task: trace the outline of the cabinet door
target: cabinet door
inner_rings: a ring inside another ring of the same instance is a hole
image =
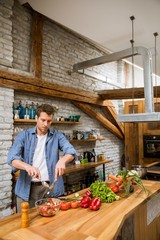
[[[153,134],[160,135],[160,121],[156,121],[158,122],[153,122],[147,123],[145,124],[144,133]],[[156,112],[160,112],[160,100],[159,98],[155,98],[154,101],[154,111]]]
[[[125,160],[128,159],[129,159],[129,163],[128,165],[130,170],[131,168],[131,166],[137,164],[142,164],[143,160],[142,158],[143,154],[143,149],[140,147],[143,146],[143,127],[142,123],[125,123]],[[131,101],[125,102],[125,114],[132,114],[134,109],[134,113],[143,113],[143,100],[139,101]]]

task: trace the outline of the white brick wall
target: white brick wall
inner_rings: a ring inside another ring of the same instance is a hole
[[[12,9],[14,1],[15,0],[1,0],[0,3],[0,65],[3,65],[8,67],[12,67],[13,58],[12,55],[13,50],[12,35],[12,19],[11,21],[12,13]]]
[[[1,98],[0,103],[0,120],[1,118],[0,126],[0,218],[4,217],[12,213],[14,213],[13,212],[10,207],[11,206],[12,188],[12,183],[11,178],[12,180],[11,169],[7,163],[7,158],[9,147],[10,147],[12,143],[13,125],[12,104],[12,103],[14,99],[14,92],[12,89],[4,88],[0,87],[0,94]]]
[[[16,69],[23,71],[29,72],[30,67],[30,63],[31,43],[32,23],[32,10],[28,8],[24,8],[24,7],[20,5],[18,0],[14,0],[13,12],[12,21],[13,27],[12,31],[13,43],[13,68]]]

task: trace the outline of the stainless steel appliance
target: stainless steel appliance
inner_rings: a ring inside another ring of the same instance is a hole
[[[132,165],[132,169],[137,171],[140,178],[145,178],[147,174],[147,167],[142,165]]]
[[[144,157],[147,158],[160,158],[160,135],[143,135],[143,143]]]

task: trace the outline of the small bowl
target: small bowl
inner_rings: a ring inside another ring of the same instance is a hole
[[[76,117],[76,118],[78,122],[81,116],[79,115],[74,116]]]
[[[35,207],[36,205],[37,210],[40,215],[45,217],[49,217],[53,216],[58,213],[60,206],[60,202],[62,202],[58,199],[54,198],[51,198],[47,199],[41,199],[35,202]]]

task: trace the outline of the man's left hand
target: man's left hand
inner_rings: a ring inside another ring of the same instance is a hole
[[[66,163],[68,163],[74,159],[74,155],[70,154],[67,154],[65,155],[61,158],[59,160],[56,165],[55,170],[55,181],[57,181],[58,176],[59,176],[63,175],[66,167]]]
[[[60,176],[64,174],[65,167],[65,163],[63,159],[61,159],[57,162],[55,170],[55,181],[57,181],[58,176]]]

